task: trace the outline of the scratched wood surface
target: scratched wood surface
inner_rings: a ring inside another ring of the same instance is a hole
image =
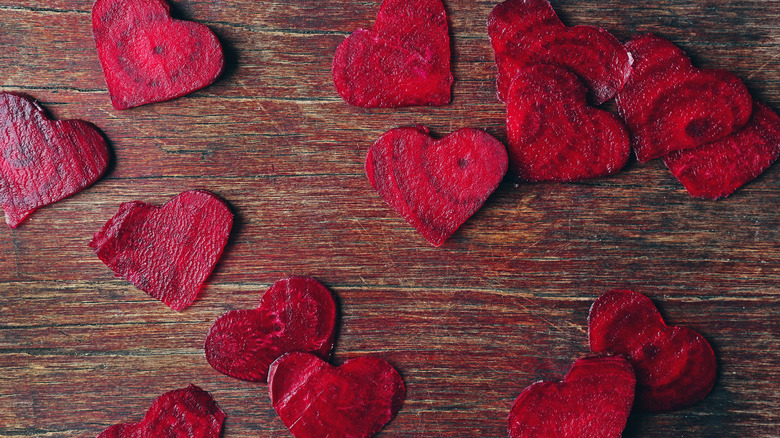
[[[586,316],[593,299],[612,288],[629,288],[652,296],[670,324],[693,327],[711,341],[721,366],[715,388],[706,400],[686,409],[660,414],[633,413],[625,437],[673,437],[780,436],[780,373],[780,168],[774,167],[728,199],[715,202],[692,199],[659,161],[634,163],[614,177],[576,184],[502,184],[486,204],[441,248],[433,248],[376,196],[363,174],[364,152],[382,132],[398,126],[426,123],[437,136],[464,127],[484,128],[504,142],[503,107],[494,97],[494,65],[484,23],[496,0],[446,0],[452,42],[453,102],[446,107],[372,111],[351,107],[339,100],[330,80],[331,56],[346,34],[373,23],[380,0],[269,1],[174,0],[174,16],[206,23],[219,35],[228,56],[228,70],[216,84],[181,99],[120,112],[111,107],[91,36],[90,0],[0,0],[0,89],[27,93],[40,100],[54,118],[83,118],[99,126],[111,142],[116,162],[109,174],[89,190],[38,211],[15,230],[0,226],[0,436],[92,437],[113,423],[139,420],[158,394],[193,383],[209,391],[227,414],[224,437],[289,437],[270,404],[266,387],[221,376],[207,365],[201,346],[210,324],[226,310],[255,307],[261,293],[274,281],[288,275],[311,275],[326,283],[339,299],[340,324],[333,364],[368,353],[386,359],[398,369],[408,387],[407,400],[397,417],[378,435],[386,437],[504,437],[510,404],[523,388],[540,379],[560,379],[575,359],[587,354]],[[159,203],[191,187],[211,190],[228,201],[236,215],[235,227],[222,259],[193,307],[177,314],[115,276],[86,247],[93,233],[112,216],[121,202],[135,200]],[[728,69],[743,79],[754,96],[780,111],[780,0],[590,0],[552,2],[566,24],[602,25],[623,41],[638,33],[654,31],[683,47],[699,67]]]

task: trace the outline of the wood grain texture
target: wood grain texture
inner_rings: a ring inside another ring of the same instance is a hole
[[[595,297],[613,288],[629,288],[652,297],[670,324],[689,326],[703,334],[714,346],[721,367],[714,390],[703,402],[682,410],[657,414],[633,413],[624,437],[780,436],[780,172],[777,165],[724,201],[711,202],[691,198],[658,160],[632,165],[614,177],[576,184],[502,184],[488,202],[441,248],[432,248],[373,192],[362,171],[365,152],[377,136],[394,127],[426,123],[437,136],[465,127],[483,128],[505,142],[503,106],[495,99],[495,66],[484,23],[496,0],[445,0],[452,31],[453,101],[448,107],[365,110],[343,104],[331,84],[330,61],[337,46],[352,30],[372,25],[380,0],[268,1],[177,0],[172,3],[176,17],[201,21],[216,31],[228,53],[228,70],[216,84],[181,99],[120,112],[111,107],[92,39],[89,0],[0,0],[0,90],[26,92],[39,100],[55,118],[84,118],[100,127],[111,142],[116,162],[108,176],[87,191],[33,213],[18,229],[0,228],[0,437],[93,437],[113,423],[139,420],[158,394],[193,383],[209,391],[228,415],[223,437],[290,436],[270,405],[266,387],[229,378],[209,368],[201,347],[210,323],[227,310],[255,307],[262,291],[284,275],[312,275],[326,284],[338,298],[341,322],[332,363],[370,353],[387,360],[399,370],[409,389],[401,413],[377,436],[388,437],[505,437],[509,406],[524,387],[540,379],[560,379],[575,359],[587,354],[586,313]],[[112,274],[86,246],[92,235],[127,200],[162,203],[183,190],[205,188],[228,200],[236,215],[234,231],[221,261],[194,305],[178,314]],[[623,41],[640,32],[655,32],[683,47],[699,67],[728,69],[744,80],[753,95],[780,111],[780,0],[585,0],[552,2],[565,23],[603,26]]]

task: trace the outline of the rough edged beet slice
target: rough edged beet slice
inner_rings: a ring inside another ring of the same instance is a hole
[[[210,365],[218,371],[241,380],[265,382],[272,362],[285,353],[297,351],[311,352],[327,360],[333,347],[336,319],[336,306],[330,291],[318,281],[309,277],[292,277],[277,281],[263,295],[256,309],[230,311],[218,318],[210,329],[205,342],[205,355]]]
[[[586,102],[586,90],[577,76],[564,68],[552,65],[538,65],[518,71],[507,95],[507,114],[508,150],[511,170],[523,181],[576,181],[614,174],[626,165],[631,151],[629,135],[622,121],[611,113],[588,106]]]
[[[4,210],[6,223],[13,229],[36,209],[53,203],[79,192],[95,183],[106,171],[109,161],[109,152],[106,140],[94,125],[80,120],[55,121],[48,119],[43,109],[32,99],[26,96],[5,92],[0,94],[0,204]]]
[[[335,368],[313,354],[297,352],[286,354],[272,364],[269,373],[269,391],[273,407],[295,438],[343,437],[356,438],[367,438],[381,430],[398,412],[405,398],[405,387],[400,376],[392,366],[383,360],[368,356],[348,360],[341,366]]]
[[[619,112],[626,122],[632,137],[632,145],[639,161],[643,162],[666,155],[670,152],[694,147],[717,140],[730,134],[746,124],[752,112],[752,99],[742,81],[731,73],[721,70],[701,70],[694,67],[684,52],[666,39],[650,34],[636,36],[625,44],[634,58],[634,71],[623,88],[616,96],[616,104]]]
[[[780,117],[767,106],[756,102],[749,122],[738,131],[717,141],[694,148],[673,152],[663,157],[664,163],[692,196],[707,199],[716,199],[727,196],[768,169],[780,156]]]
[[[195,385],[190,384],[187,388],[170,391],[158,397],[149,408],[142,421],[135,423],[125,423],[112,426],[103,431],[97,438],[134,438],[169,437],[192,438],[219,438],[221,433],[222,425],[225,415],[208,393]]]
[[[450,88],[453,80],[450,70],[450,49],[446,14],[441,0],[383,0],[374,26],[371,30],[358,29],[339,45],[336,51],[332,66],[333,79],[337,92],[347,103],[362,107],[398,107],[424,105],[441,106],[450,102]]]
[[[89,245],[100,259],[119,277],[123,277],[145,292],[161,301],[176,311],[182,310],[192,303],[221,255],[231,229],[233,216],[228,206],[217,196],[202,190],[191,190],[177,195],[161,207],[138,201],[123,203],[116,214],[94,236]]]
[[[373,187],[384,200],[413,226],[433,245],[438,247],[461,225],[480,208],[488,197],[497,187],[507,170],[507,154],[504,145],[482,130],[466,128],[454,132],[439,140],[432,139],[426,126],[394,128],[378,138],[367,152],[365,170],[368,178]]]
[[[576,361],[562,382],[548,381],[537,382],[526,388],[514,402],[509,415],[509,438],[538,438],[542,437],[559,438],[601,438],[620,437],[632,407],[636,383],[633,369],[627,360],[618,356],[598,356],[582,358]]]
[[[122,110],[150,103],[169,100],[192,92],[213,83],[222,73],[224,66],[224,56],[220,42],[209,28],[199,23],[172,19],[170,15],[170,5],[164,0],[96,0],[92,10],[93,33],[98,54],[106,80],[112,104],[117,109]]]
[[[512,80],[521,69],[537,64],[553,64],[569,68],[582,79],[592,94],[595,104],[600,104],[611,98],[621,89],[631,72],[631,58],[625,48],[617,39],[604,29],[588,26],[567,27],[559,20],[548,0],[508,0],[494,7],[488,19],[488,33],[494,52],[498,70],[497,87],[499,101],[506,101],[506,96]]]
[[[708,342],[699,334],[688,328],[667,326],[652,301],[642,294],[624,290],[616,290],[604,294],[595,301],[590,310],[588,324],[590,348],[595,353],[613,353],[623,355],[629,359],[636,373],[637,383],[636,406],[651,411],[661,411],[683,407],[703,399],[713,387],[717,367],[714,353]]]

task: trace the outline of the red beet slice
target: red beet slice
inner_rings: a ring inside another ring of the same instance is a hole
[[[92,10],[93,34],[113,107],[120,110],[155,102],[166,101],[192,92],[213,83],[222,73],[224,66],[224,57],[220,42],[209,28],[199,23],[172,19],[170,13],[170,5],[164,0],[96,0]]]
[[[170,391],[158,397],[152,404],[141,422],[133,423],[125,423],[112,426],[103,431],[97,438],[125,438],[168,437],[191,438],[219,438],[225,414],[207,392],[194,385],[190,384],[187,388]]]
[[[333,79],[337,92],[347,103],[362,107],[398,107],[424,105],[444,106],[450,102],[450,88],[453,80],[450,70],[450,49],[446,14],[441,0],[383,0],[374,26],[371,30],[358,29],[339,45],[336,51],[332,66]]]
[[[336,320],[336,306],[329,290],[317,280],[309,277],[292,277],[275,282],[264,294],[257,309],[231,311],[218,318],[210,329],[205,342],[205,355],[210,365],[218,371],[241,380],[266,382],[269,367],[277,358],[288,352],[300,351],[313,353],[324,359],[328,359],[333,346]]]
[[[80,120],[53,121],[48,118],[42,108],[32,99],[26,96],[0,92],[0,204],[4,210],[6,223],[13,229],[37,208],[53,203],[77,193],[93,184],[105,173],[109,160],[109,153],[106,140],[94,125]]]
[[[499,100],[505,101],[511,82],[521,69],[537,64],[552,64],[566,67],[581,77],[591,92],[597,105],[609,99],[621,88],[631,73],[631,58],[623,45],[613,36],[604,29],[588,26],[567,27],[559,20],[548,0],[508,0],[494,7],[488,19],[488,34],[493,48],[498,69],[497,84]]]
[[[433,245],[438,247],[462,224],[481,207],[490,194],[496,189],[506,172],[507,166],[507,154],[504,145],[482,130],[467,128],[456,131],[439,140],[431,138],[425,126],[392,129],[378,138],[368,151],[365,166],[366,174],[373,187],[383,199],[412,225]]]
[[[582,358],[576,361],[562,382],[550,381],[537,382],[526,388],[515,401],[509,414],[509,438],[531,437],[536,438],[548,437],[553,438],[598,438],[620,437],[632,407],[636,382],[633,369],[627,360],[618,356],[599,356]]]
[[[510,168],[520,179],[528,181],[575,181],[615,174],[626,164],[631,151],[628,133],[622,121],[611,113],[588,106],[586,102],[586,89],[576,75],[561,67],[550,65],[538,65],[518,71],[507,96],[507,125]]]
[[[618,111],[626,122],[631,133],[633,148],[639,161],[643,162],[666,155],[670,152],[694,147],[720,139],[737,130],[747,123],[752,111],[752,99],[742,81],[731,73],[721,70],[701,70],[694,67],[683,51],[667,40],[652,34],[646,34],[633,38],[625,44],[634,58],[634,72],[616,97]]]
[[[626,356],[634,367],[637,380],[637,406],[647,410],[656,411],[668,410],[683,407],[703,399],[712,389],[716,375],[716,360],[712,349],[707,341],[699,334],[688,328],[667,326],[652,301],[642,294],[624,290],[616,290],[607,293],[598,298],[591,307],[588,320],[590,348],[595,353],[614,353]]]
[[[356,438],[370,437],[384,427],[398,412],[405,398],[405,387],[399,374],[391,365],[380,359],[366,356],[349,360],[339,367],[333,367],[313,354],[297,352],[284,355],[272,364],[269,373],[269,389],[272,405],[293,436],[297,438],[343,437]]]
[[[100,259],[119,277],[123,277],[153,297],[161,301],[176,311],[184,309],[192,303],[221,255],[232,226],[232,214],[228,206],[218,197],[206,191],[192,190],[178,195],[161,207],[138,201],[123,203],[116,214],[94,236],[89,245]]]
[[[756,102],[750,120],[742,129],[717,141],[694,148],[673,152],[663,157],[664,162],[674,175],[695,198],[715,199],[727,196],[768,169],[772,163],[780,157],[780,117],[767,106]]]

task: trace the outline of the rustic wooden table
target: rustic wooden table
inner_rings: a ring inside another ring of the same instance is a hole
[[[308,274],[323,281],[339,299],[341,319],[333,363],[369,353],[390,361],[409,387],[403,408],[379,437],[505,437],[508,408],[522,389],[536,380],[561,378],[574,360],[587,354],[586,316],[593,299],[612,288],[629,288],[652,297],[670,324],[693,327],[711,342],[721,364],[715,388],[703,402],[682,410],[658,414],[633,413],[625,437],[671,437],[780,436],[780,287],[780,170],[777,165],[726,200],[714,202],[692,199],[659,161],[631,165],[617,176],[576,184],[502,184],[488,202],[441,248],[432,248],[373,192],[363,173],[364,152],[381,133],[401,125],[426,124],[439,136],[462,127],[484,128],[504,142],[503,107],[495,98],[495,66],[484,23],[496,0],[446,0],[453,51],[453,100],[447,107],[368,110],[348,106],[336,95],[330,76],[331,57],[339,43],[353,30],[372,26],[380,1],[175,0],[175,16],[207,23],[219,36],[228,53],[228,70],[215,85],[178,100],[118,112],[111,107],[91,35],[91,0],[0,0],[0,83],[2,91],[21,91],[38,98],[54,118],[81,118],[97,124],[111,141],[116,163],[105,179],[76,196],[37,211],[15,230],[0,226],[0,436],[92,437],[111,424],[139,420],[156,395],[194,383],[209,391],[228,415],[223,436],[290,436],[270,405],[266,387],[229,378],[208,367],[202,347],[206,331],[218,316],[231,309],[254,307],[263,291],[279,277]],[[211,190],[228,201],[236,214],[235,227],[222,259],[195,304],[178,314],[112,274],[86,246],[92,235],[112,216],[121,202],[135,200],[159,203],[191,187]],[[599,25],[625,40],[638,33],[653,31],[684,47],[699,67],[728,69],[743,79],[754,96],[780,111],[780,0],[586,0],[552,2],[565,23]]]

